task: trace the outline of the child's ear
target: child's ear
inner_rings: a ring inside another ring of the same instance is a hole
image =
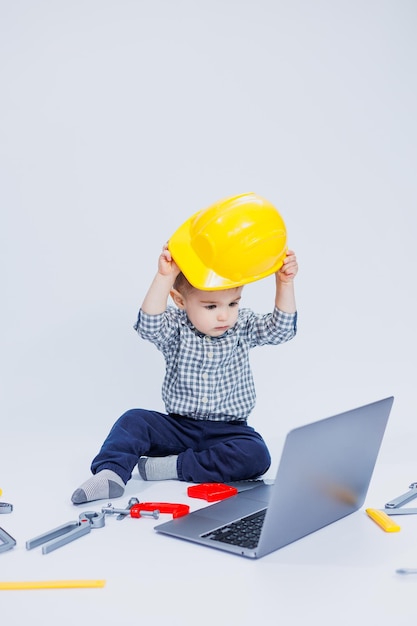
[[[180,292],[173,288],[170,292],[170,295],[172,299],[178,308],[183,309],[185,308],[185,300],[181,294]]]

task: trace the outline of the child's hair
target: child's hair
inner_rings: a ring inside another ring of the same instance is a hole
[[[194,288],[181,271],[177,276],[172,287],[184,296],[191,292]]]

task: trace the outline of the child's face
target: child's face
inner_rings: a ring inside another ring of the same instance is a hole
[[[192,289],[186,296],[182,296],[178,299],[174,298],[175,304],[186,311],[188,317],[192,324],[202,333],[213,337],[217,337],[222,335],[237,322],[238,315],[239,303],[243,287],[216,291],[204,291],[196,289]]]

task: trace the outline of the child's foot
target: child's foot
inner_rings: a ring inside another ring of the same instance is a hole
[[[143,480],[159,480],[178,479],[177,466],[177,455],[171,455],[173,456],[159,457],[140,457],[138,464],[138,470],[140,475]]]
[[[79,504],[100,499],[108,499],[118,497],[123,495],[125,485],[121,478],[113,471],[106,469],[97,473],[84,483],[77,489],[73,492],[71,499],[74,504]]]

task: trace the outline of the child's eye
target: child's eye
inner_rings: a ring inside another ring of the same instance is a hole
[[[208,310],[212,310],[216,308],[216,305],[214,304],[210,304],[212,305],[208,305],[204,307]]]
[[[239,305],[239,302],[235,301],[237,302],[233,302],[228,305],[231,307],[235,307]]]

